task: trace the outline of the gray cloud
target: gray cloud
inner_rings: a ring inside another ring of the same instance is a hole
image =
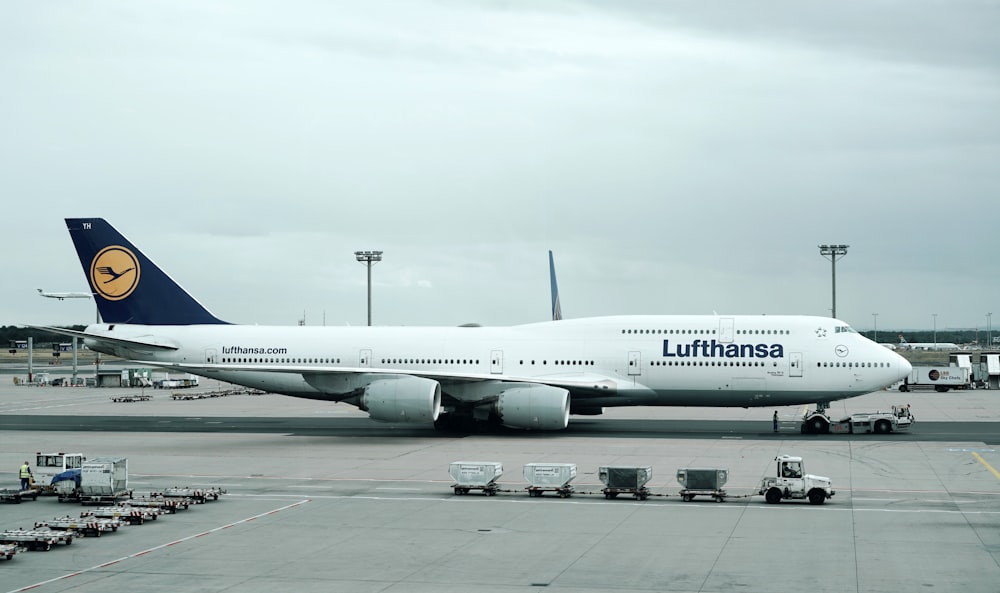
[[[880,327],[928,327],[935,311],[940,326],[982,326],[1000,291],[986,255],[1000,247],[994,228],[1000,131],[996,28],[1000,21],[992,3],[904,3],[555,3],[525,7],[503,3],[370,3],[360,6],[307,2],[174,3],[154,6],[112,1],[81,6],[18,5],[0,25],[0,72],[7,92],[0,94],[0,189],[5,197],[8,245],[31,245],[4,260],[6,323],[66,323],[90,320],[89,305],[38,299],[33,289],[79,290],[85,282],[61,221],[66,216],[105,216],[221,317],[235,321],[294,324],[305,310],[308,323],[365,323],[364,269],[353,260],[354,249],[384,249],[387,258],[374,269],[376,322],[395,324],[522,323],[548,317],[547,249],[555,250],[567,316],[631,313],[829,313],[829,264],[818,256],[817,243],[845,242],[853,247],[838,269],[839,317],[864,328],[878,311]],[[268,271],[281,267],[295,281],[278,283]]]

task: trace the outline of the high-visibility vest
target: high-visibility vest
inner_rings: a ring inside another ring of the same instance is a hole
[[[20,471],[20,478],[29,478],[31,475],[30,469],[28,465],[29,464],[25,464],[21,466]]]

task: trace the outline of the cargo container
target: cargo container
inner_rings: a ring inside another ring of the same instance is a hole
[[[625,493],[632,494],[635,499],[644,500],[648,497],[648,490],[645,485],[652,477],[652,466],[638,467],[627,467],[601,466],[598,473],[600,479],[605,485],[603,492],[606,499],[615,498],[620,494]]]
[[[726,492],[723,488],[728,479],[728,469],[714,468],[685,468],[677,470],[676,479],[683,487],[680,494],[685,502],[693,500],[695,496],[710,496],[717,502],[723,502],[726,496]]]
[[[527,490],[530,496],[541,496],[544,491],[553,491],[558,493],[561,498],[569,497],[574,489],[569,483],[577,476],[577,465],[570,463],[529,463],[524,466],[523,471],[524,478],[529,484]]]
[[[85,502],[107,502],[129,497],[131,493],[128,487],[128,477],[127,458],[121,457],[98,457],[86,461],[82,464],[80,490],[81,500]]]
[[[472,490],[483,490],[484,494],[491,496],[496,494],[497,488],[495,481],[503,474],[503,466],[501,462],[463,461],[450,463],[449,472],[456,483],[452,486],[456,495],[468,494]]]

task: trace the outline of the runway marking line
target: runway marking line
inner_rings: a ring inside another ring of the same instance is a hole
[[[158,550],[172,546],[242,524],[250,522],[262,517],[300,506],[311,501],[306,499],[294,503],[221,526],[147,549],[139,552],[84,569],[10,591],[9,593],[17,593],[31,590],[55,582],[73,577],[89,572],[110,566],[126,560],[143,556]]]
[[[1000,473],[987,462],[979,453],[975,452],[971,452],[971,455],[992,473],[997,479],[1000,479]]]

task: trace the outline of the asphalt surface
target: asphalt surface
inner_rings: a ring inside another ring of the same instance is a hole
[[[791,435],[813,441],[844,441],[844,435],[803,435],[787,430],[774,434],[769,422],[721,420],[607,419],[573,419],[568,429],[555,433],[543,432],[531,433],[510,429],[487,427],[473,433],[440,432],[424,426],[404,426],[380,424],[365,418],[272,418],[219,416],[164,419],[154,416],[103,416],[5,415],[0,420],[0,430],[40,431],[165,432],[206,433],[230,432],[294,435],[298,436],[377,437],[405,436],[414,438],[449,439],[463,436],[474,437],[478,435],[515,435],[527,439],[546,440],[568,435],[604,439],[637,438],[706,439],[723,437],[766,440],[787,438]],[[981,442],[991,446],[1000,446],[1000,422],[919,422],[909,431],[889,435],[857,434],[848,437],[857,442],[948,442],[960,440]]]
[[[771,432],[771,409],[615,409],[600,417],[572,417],[570,429],[555,434],[500,430],[470,435],[374,423],[351,407],[266,395],[175,401],[158,391],[150,402],[114,403],[109,398],[122,390],[0,387],[0,487],[17,487],[16,466],[39,450],[129,457],[130,486],[140,493],[178,486],[225,488],[222,499],[98,538],[81,538],[46,552],[23,552],[0,562],[0,591],[208,591],[515,592],[545,590],[568,592],[733,591],[1000,592],[1000,392],[906,394],[918,421],[910,433],[883,435],[801,435],[796,425],[801,409],[779,408],[780,433]],[[831,477],[837,495],[822,507],[795,501],[770,506],[754,493],[762,477],[772,475],[775,455],[802,455],[807,472]],[[526,496],[522,465],[534,462],[576,463],[579,469],[571,498]],[[500,461],[505,467],[496,496],[455,495],[447,467],[457,460]],[[653,467],[648,500],[604,499],[597,468],[607,465]],[[728,468],[727,501],[681,502],[675,470],[688,467]],[[0,530],[68,514],[76,516],[87,507],[44,499],[0,506]],[[899,401],[899,393],[881,392],[835,404],[834,413],[886,409]]]

